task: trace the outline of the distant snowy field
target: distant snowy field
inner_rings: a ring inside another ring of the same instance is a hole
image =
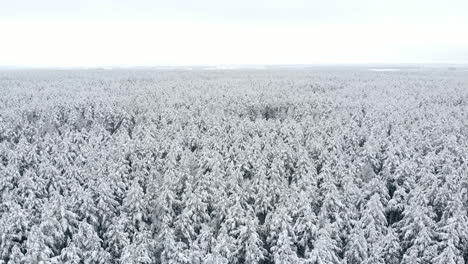
[[[330,67],[320,68],[207,68],[191,67],[186,69],[6,70],[0,72],[0,263],[377,263],[465,263],[468,259],[468,76],[463,68]]]

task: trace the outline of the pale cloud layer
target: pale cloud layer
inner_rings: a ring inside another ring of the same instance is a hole
[[[468,9],[467,1],[319,1],[163,1],[28,1],[24,0],[10,1],[0,0],[0,30],[2,37],[0,44],[0,65],[35,66],[128,66],[218,64],[306,64],[329,63],[468,63],[468,20],[465,14]]]

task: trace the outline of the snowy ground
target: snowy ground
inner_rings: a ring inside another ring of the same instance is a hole
[[[4,70],[0,75],[0,263],[365,263],[463,263],[468,260],[468,76],[464,69],[425,68],[417,70],[384,71],[393,68],[312,67],[308,68],[229,69],[103,70]]]

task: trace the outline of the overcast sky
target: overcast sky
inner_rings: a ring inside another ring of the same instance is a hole
[[[203,0],[193,1],[171,0],[162,1],[136,0],[0,0],[0,66],[43,66],[73,67],[180,65],[229,64],[284,64],[359,63],[468,63],[468,0],[463,0],[353,0],[284,0],[257,1],[253,0]]]

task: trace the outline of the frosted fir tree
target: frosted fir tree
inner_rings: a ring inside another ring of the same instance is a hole
[[[203,224],[207,223],[212,219],[208,213],[208,207],[209,205],[201,193],[201,190],[193,190],[191,184],[187,184],[187,188],[186,193],[182,194],[182,198],[181,205],[183,208],[181,212],[176,218],[174,223],[177,234],[181,235],[184,241],[190,243],[195,240]]]
[[[282,230],[278,235],[277,239],[276,240],[271,248],[272,253],[272,257],[276,264],[277,263],[284,264],[289,263],[293,263],[298,261],[298,259],[294,245],[294,244],[291,238],[288,233],[284,230]]]
[[[96,197],[96,212],[99,219],[100,225],[104,232],[112,222],[111,219],[115,216],[118,209],[119,204],[110,185],[110,183],[103,181],[105,180],[100,180],[96,187],[94,196]]]
[[[232,194],[224,194],[221,198],[220,196],[219,202],[216,206],[216,215],[217,217],[216,222],[225,228],[227,234],[234,237],[239,236],[240,228],[245,225],[247,220],[251,218],[252,209],[251,205],[247,201],[245,194],[242,194],[242,190],[240,186],[235,182],[230,182],[227,190],[225,191]]]
[[[12,251],[14,247],[24,250],[27,245],[29,239],[24,241],[24,238],[28,238],[32,235],[30,228],[31,223],[29,217],[30,212],[24,209],[18,204],[8,198],[8,195],[3,195],[2,200],[4,207],[3,209],[8,208],[6,212],[3,212],[0,218],[0,235],[2,239],[0,241],[0,260],[7,261],[8,259],[13,253]]]
[[[257,231],[258,220],[254,219],[249,219],[245,225],[241,227],[237,241],[238,241],[237,249],[238,261],[242,263],[250,263],[254,264],[259,263],[265,258],[266,251],[263,247],[263,243]]]
[[[98,214],[98,210],[94,202],[92,193],[89,190],[81,189],[77,190],[77,198],[80,199],[76,202],[78,206],[77,210],[77,214],[80,220],[81,219],[82,219],[97,229],[100,228],[100,223]]]
[[[348,219],[357,219],[359,216],[358,211],[356,207],[362,195],[362,191],[359,187],[360,181],[355,175],[357,174],[357,168],[351,162],[349,156],[339,160],[338,163],[339,167],[337,169],[340,175],[338,179],[339,183],[342,187],[343,199],[343,203],[347,209],[346,212]]]
[[[191,216],[190,209],[189,209],[183,213],[179,214],[174,221],[174,230],[177,241],[178,240],[186,244],[186,246],[190,245],[196,238],[197,233],[195,232],[197,231],[195,226],[191,218]]]
[[[367,261],[369,257],[369,246],[365,237],[364,231],[363,231],[358,224],[354,229],[348,240],[345,250],[345,258],[347,264],[356,264],[363,263]]]
[[[149,200],[150,206],[150,211],[152,208],[151,217],[154,223],[153,228],[158,231],[160,225],[165,225],[163,226],[172,225],[173,220],[176,216],[176,211],[178,211],[180,207],[180,201],[177,196],[173,188],[173,184],[175,173],[173,170],[167,171],[167,179],[164,180],[162,184],[158,185],[155,183],[154,187],[150,189],[150,191],[158,194],[154,200]]]
[[[266,223],[268,226],[269,235],[267,241],[270,246],[271,256],[272,260],[276,263],[293,263],[299,261],[296,250],[295,241],[296,240],[292,224],[292,219],[289,215],[286,209],[281,208],[276,210],[278,212],[273,213]]]
[[[465,262],[459,249],[454,245],[453,240],[448,240],[450,241],[445,242],[444,248],[440,254],[434,258],[432,260],[434,264],[464,264]]]
[[[28,239],[25,246],[26,252],[24,259],[24,262],[29,264],[36,263],[47,263],[54,255],[53,251],[47,244],[44,240],[43,234],[39,226],[34,226],[31,230],[28,236]]]
[[[41,208],[43,203],[42,199],[37,199],[37,197],[44,197],[47,195],[45,189],[45,185],[44,181],[39,179],[35,173],[31,170],[25,170],[22,175],[17,181],[17,187],[16,191],[17,195],[16,197],[17,201],[25,205],[24,207],[33,211],[37,211]]]
[[[72,237],[75,234],[78,227],[78,216],[71,210],[70,201],[66,201],[65,198],[58,193],[54,193],[50,202],[44,204],[41,216],[42,220],[41,227],[45,239],[50,247],[54,250],[56,256]]]
[[[312,247],[307,246],[305,253],[305,263],[316,264],[326,264],[324,263],[336,264],[340,263],[340,258],[336,255],[339,249],[335,240],[332,239],[329,231],[327,230],[331,227],[327,225],[319,229],[317,233],[317,237],[313,243]]]
[[[391,198],[390,198],[386,207],[386,211],[388,214],[388,224],[391,225],[395,223],[400,220],[400,217],[402,217],[402,212],[403,212],[406,205],[407,201],[408,194],[404,187],[397,186],[393,192]]]
[[[462,199],[464,192],[460,191],[453,195],[454,196],[451,201],[449,201],[441,220],[437,229],[439,236],[441,240],[438,244],[441,250],[439,254],[436,258],[438,263],[442,263],[444,260],[447,263],[463,263],[464,261],[462,256],[465,254],[468,241],[468,219],[465,208],[463,204]]]
[[[309,200],[307,192],[302,192],[295,194],[298,200],[293,200],[291,207],[293,207],[296,212],[295,215],[296,220],[294,224],[294,231],[297,238],[298,246],[304,250],[312,247],[312,242],[316,239],[318,230],[319,232],[318,220],[311,203]]]
[[[319,210],[318,217],[325,220],[328,219],[330,223],[336,222],[338,226],[342,226],[346,219],[343,219],[345,208],[342,200],[342,196],[341,192],[337,189],[335,177],[332,174],[331,169],[329,165],[325,164],[322,169],[319,178],[320,183],[318,187],[321,192],[320,196],[321,202],[321,206]]]
[[[135,230],[139,230],[143,227],[144,223],[144,218],[147,214],[145,200],[143,199],[144,195],[143,190],[137,181],[134,181],[131,186],[126,196],[123,201],[122,209],[129,217],[135,229]]]
[[[267,214],[272,208],[273,202],[269,194],[269,183],[267,179],[267,169],[264,160],[261,160],[255,164],[255,172],[252,176],[251,182],[247,185],[250,191],[249,195],[253,198],[254,203],[253,206],[254,210],[263,220]]]
[[[401,233],[404,253],[402,263],[415,263],[423,261],[430,261],[437,253],[436,243],[435,239],[436,235],[435,228],[434,214],[429,206],[421,204],[420,198],[415,197],[405,209],[403,219],[398,224]]]
[[[213,234],[216,230],[211,226],[206,224],[202,224],[198,235],[196,239],[193,243],[192,248],[193,248],[197,249],[197,253],[201,259],[205,259],[210,253],[216,242],[216,240]]]
[[[374,247],[370,249],[368,259],[362,264],[387,264],[382,256],[380,249],[381,248],[375,247]]]
[[[176,237],[172,228],[166,225],[161,228],[161,232],[158,235],[158,240],[161,245],[162,249],[160,257],[162,263],[179,264],[187,264],[191,263],[190,258],[184,253],[187,249],[187,244],[176,240]]]
[[[237,260],[236,255],[237,251],[237,247],[236,240],[233,236],[228,235],[228,231],[226,230],[225,226],[221,226],[215,241],[211,249],[211,253],[208,253],[206,260],[203,262],[207,264],[210,263],[235,263]],[[208,261],[209,258],[212,261]]]
[[[378,244],[381,248],[381,252],[382,256],[385,261],[385,263],[392,264],[396,264],[400,263],[401,255],[401,251],[402,251],[399,239],[393,228],[391,228],[391,227],[387,229],[387,234],[383,238],[382,240],[378,242]]]
[[[127,226],[128,226],[130,221],[126,215],[127,214],[123,214],[118,217],[114,217],[111,222],[112,223],[108,228],[104,234],[104,243],[106,247],[106,250],[110,255],[113,259],[119,259],[123,249],[129,246],[130,242],[129,234]]]
[[[301,149],[298,154],[297,161],[293,164],[289,164],[289,169],[294,171],[293,172],[291,176],[292,177],[294,182],[298,184],[302,181],[302,182],[311,180],[310,177],[311,175],[316,174],[316,170],[310,159],[306,150],[307,149]]]
[[[219,254],[220,253],[214,252],[213,253],[209,253],[204,259],[202,263],[205,264],[227,264],[229,263],[227,259]]]
[[[387,223],[384,211],[384,208],[381,202],[380,196],[377,192],[370,199],[367,203],[359,223],[369,244],[372,245],[376,244],[387,232]]]
[[[24,259],[24,255],[20,248],[16,245],[14,245],[11,249],[10,255],[8,257],[8,262],[3,261],[5,260],[0,260],[0,263],[11,264],[22,264]]]
[[[417,183],[420,189],[421,194],[429,205],[433,207],[434,212],[441,212],[445,206],[451,191],[450,188],[444,190],[444,186],[442,186],[442,181],[449,180],[449,177],[443,179],[439,176],[433,173],[432,164],[423,164],[420,170],[422,171],[418,174],[419,179]]]
[[[79,249],[80,255],[84,262],[97,263],[97,264],[109,262],[110,254],[104,251],[101,247],[101,243],[102,241],[99,237],[96,232],[90,224],[84,222],[80,222],[77,233],[73,237],[73,241]]]
[[[60,223],[56,219],[50,218],[45,218],[40,225],[41,235],[43,243],[49,247],[52,251],[54,256],[58,255],[64,246],[66,242],[65,232],[62,229]]]
[[[267,172],[268,187],[268,191],[267,195],[273,206],[278,203],[281,196],[285,195],[286,191],[287,181],[284,175],[285,175],[283,161],[275,157],[272,162],[268,171]]]
[[[359,205],[363,208],[365,207],[367,203],[371,198],[373,196],[377,194],[379,199],[379,202],[385,207],[388,203],[389,196],[388,193],[388,189],[386,185],[385,186],[385,181],[381,177],[375,176],[368,182],[363,186]]]
[[[139,264],[145,264],[154,263],[150,249],[150,245],[146,234],[140,234],[134,239],[132,243],[125,246],[122,251],[120,259],[119,258],[120,263]]]
[[[82,263],[81,250],[77,247],[76,246],[74,242],[72,242],[62,250],[60,255],[57,260],[56,258],[56,263],[73,264],[78,264]]]

